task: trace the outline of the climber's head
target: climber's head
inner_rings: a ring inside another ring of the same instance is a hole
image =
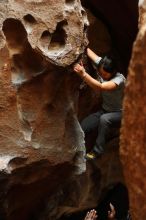
[[[107,56],[104,56],[100,61],[98,65],[98,70],[102,78],[106,80],[109,80],[114,77],[117,71],[116,64],[116,62],[114,61],[115,60]]]

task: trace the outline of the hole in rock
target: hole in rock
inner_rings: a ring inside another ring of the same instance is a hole
[[[65,3],[68,5],[73,5],[75,2],[75,0],[65,0]]]
[[[67,26],[67,21],[62,21],[58,23],[55,31],[52,35],[51,43],[50,44],[48,50],[49,48],[49,52],[53,51],[57,51],[56,52],[63,49],[65,47],[66,39],[67,37],[66,32],[64,28]]]
[[[51,36],[50,32],[46,30],[46,31],[43,32],[41,38],[43,39],[47,39],[51,37]]]
[[[6,19],[3,24],[3,29],[2,29],[6,38],[8,48],[13,52],[14,50],[14,53],[18,53],[22,51],[23,49],[22,45],[25,44],[25,43],[27,39],[27,34],[22,24],[19,20],[11,18],[10,19]]]
[[[20,165],[24,165],[28,158],[21,157],[23,158],[19,157],[17,157],[13,159],[9,162],[9,166],[14,168],[15,167],[19,166]]]
[[[10,19],[5,20],[3,24],[3,31],[6,38],[7,46],[10,52],[10,55],[12,59],[12,80],[14,84],[19,84],[30,79],[31,79],[32,76],[35,76],[40,74],[44,72],[46,68],[46,63],[42,56],[41,56],[33,50],[29,43],[27,39],[27,34],[25,29],[21,22],[19,20],[10,18]]]
[[[37,22],[34,17],[30,14],[28,14],[23,17],[25,22],[31,24],[35,24]]]
[[[81,12],[82,16],[86,16],[86,14],[85,10],[81,10]]]
[[[88,28],[88,25],[84,24],[84,32],[87,32]]]
[[[42,34],[41,38],[40,39],[40,43],[42,47],[48,49],[48,46],[51,40],[51,35],[49,31],[47,30],[45,30]]]
[[[33,28],[33,27],[37,22],[34,17],[30,14],[28,14],[23,17],[25,24],[27,32],[27,33],[31,33],[31,32]]]

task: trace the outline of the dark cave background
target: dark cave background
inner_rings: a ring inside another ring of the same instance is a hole
[[[112,44],[110,53],[114,54],[120,61],[120,65],[121,69],[123,72],[127,72],[128,65],[131,57],[131,54],[133,43],[136,37],[138,30],[138,0],[121,0],[123,1],[112,0],[108,1],[104,0],[81,0],[83,6],[87,9],[91,11],[95,17],[101,20],[106,26],[110,34],[112,40]],[[93,48],[92,42],[90,42],[91,48],[95,50],[96,52],[96,48]]]

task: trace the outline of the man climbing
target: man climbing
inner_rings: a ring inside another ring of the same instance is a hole
[[[95,91],[100,90],[102,95],[102,106],[101,110],[95,113],[90,115],[82,121],[81,126],[85,134],[85,135],[90,132],[96,129],[98,130],[98,135],[94,146],[91,152],[87,154],[87,159],[94,159],[99,156],[103,154],[105,147],[110,128],[113,127],[120,126],[121,119],[122,115],[122,103],[124,87],[126,79],[121,73],[117,72],[116,65],[114,61],[110,57],[106,56],[102,58],[95,54],[91,49],[87,48],[87,54],[89,58],[93,61],[96,66],[97,64],[97,69],[98,81],[90,76],[86,71],[82,63],[74,65],[74,70],[85,82],[88,85]]]

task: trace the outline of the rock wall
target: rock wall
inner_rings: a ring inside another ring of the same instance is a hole
[[[17,219],[26,220],[32,218],[31,214],[41,206],[42,200],[46,196],[50,198],[52,194],[57,192],[70,175],[82,173],[85,169],[84,153],[85,153],[83,133],[81,130],[76,114],[76,104],[78,96],[78,88],[80,81],[78,77],[74,75],[68,67],[82,54],[87,44],[86,32],[85,32],[88,21],[84,10],[78,0],[40,0],[36,1],[30,0],[8,0],[10,1],[0,2],[0,94],[0,183],[1,187],[0,192],[0,219]]]
[[[145,57],[146,49],[146,1],[140,1],[140,10],[139,27],[139,31],[135,44],[134,42],[133,53],[129,68],[129,72],[127,85],[125,93],[124,108],[124,117],[122,129],[121,144],[121,154],[123,162],[124,172],[126,179],[130,195],[131,212],[134,220],[146,220],[146,158],[146,95],[146,86],[145,82],[146,78],[146,55]]]

